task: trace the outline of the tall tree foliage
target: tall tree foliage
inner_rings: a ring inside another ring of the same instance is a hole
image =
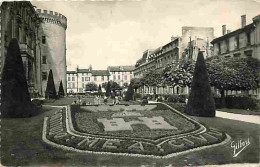
[[[98,87],[96,83],[92,82],[88,83],[85,85],[85,90],[88,91],[97,91],[98,89]]]
[[[45,97],[48,98],[53,98],[53,99],[57,98],[57,94],[54,82],[53,74],[51,69],[50,69],[48,77],[47,85],[45,93]]]
[[[126,82],[123,83],[123,88],[128,88],[129,84]]]
[[[136,92],[139,87],[139,83],[140,79],[138,78],[134,78],[132,79],[131,79],[130,83],[132,83],[132,86],[135,92]]]
[[[6,57],[2,75],[1,104],[1,117],[27,117],[32,116],[35,112],[36,108],[35,107],[31,102],[30,96],[29,92],[22,60],[20,52],[20,50],[18,42],[16,39],[12,39],[9,44],[7,51],[7,55]]]
[[[133,96],[134,92],[133,88],[132,83],[130,83],[127,90],[125,100],[128,101],[133,100]]]
[[[196,63],[195,68],[195,70],[193,74],[193,79],[191,85],[191,91],[189,97],[187,106],[185,112],[190,115],[197,116],[211,117],[215,117],[215,103],[211,91],[208,74],[206,66],[202,52],[199,52]]]
[[[163,72],[164,80],[166,81],[167,85],[174,87],[177,86],[184,87],[188,86],[189,88],[191,85],[192,77],[194,70],[194,66],[195,62],[193,60],[189,59],[184,59],[182,60],[181,60],[172,64],[172,65],[166,67]]]
[[[102,89],[100,83],[98,87],[98,91],[99,97],[102,93]]]
[[[112,81],[110,81],[111,90],[113,91],[122,89],[120,85],[116,82]]]
[[[107,87],[108,82],[105,82],[101,84],[104,89],[108,88]]]
[[[111,94],[111,86],[109,81],[106,86],[106,94],[105,94],[108,98]]]
[[[60,82],[59,89],[58,93],[59,97],[63,97],[65,94],[62,82],[62,79]]]
[[[216,57],[212,57],[207,60],[208,71],[209,73],[211,85],[221,90],[246,90],[257,89],[259,83],[260,77],[259,71],[260,69],[260,65],[259,60],[252,58],[238,58],[234,57],[230,58]]]

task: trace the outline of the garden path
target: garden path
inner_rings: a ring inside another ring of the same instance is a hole
[[[220,111],[216,111],[216,117],[218,117],[223,118],[236,120],[246,122],[258,124],[260,124],[260,116],[251,115],[247,115],[237,114],[224,112]]]
[[[239,114],[229,113],[221,111],[216,111],[216,117],[230,119],[240,121],[251,123],[260,124],[260,116],[250,115],[245,115]],[[153,101],[149,101],[150,104],[154,103],[158,103],[159,102]]]

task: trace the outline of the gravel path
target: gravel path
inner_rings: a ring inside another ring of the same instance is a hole
[[[220,111],[216,111],[216,117],[224,118],[229,119],[241,121],[246,122],[258,124],[260,124],[260,116],[251,115],[247,115],[237,114],[224,112]]]

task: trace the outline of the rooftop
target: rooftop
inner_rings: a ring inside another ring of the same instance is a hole
[[[252,24],[247,25],[244,27],[236,30],[232,32],[226,34],[217,38],[216,38],[212,41],[210,42],[213,44],[226,39],[239,34],[250,30],[255,28],[254,23],[250,23]]]
[[[129,72],[133,71],[135,67],[133,66],[108,66],[108,68],[106,68],[110,71],[115,72]]]
[[[78,69],[78,73],[91,73],[91,70],[89,69]]]
[[[92,70],[92,76],[109,76],[110,75],[108,70]]]
[[[68,71],[65,73],[70,74],[76,74],[76,71]]]

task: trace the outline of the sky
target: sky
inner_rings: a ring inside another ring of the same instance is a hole
[[[246,14],[247,24],[252,23],[252,18],[260,14],[260,0],[143,0],[133,1],[135,0],[107,1],[103,0],[101,1],[32,1],[31,3],[38,8],[55,11],[60,13],[66,16],[68,21],[66,33],[67,61],[67,70],[75,70],[78,65],[81,68],[88,68],[91,63],[93,69],[98,70],[102,70],[107,69],[107,66],[128,65],[134,65],[137,60],[141,58],[144,51],[148,49],[155,49],[169,42],[172,36],[181,36],[181,27],[183,26],[213,27],[215,37],[221,36],[222,32],[222,25],[226,25],[229,30],[233,31],[241,27],[241,15]]]

